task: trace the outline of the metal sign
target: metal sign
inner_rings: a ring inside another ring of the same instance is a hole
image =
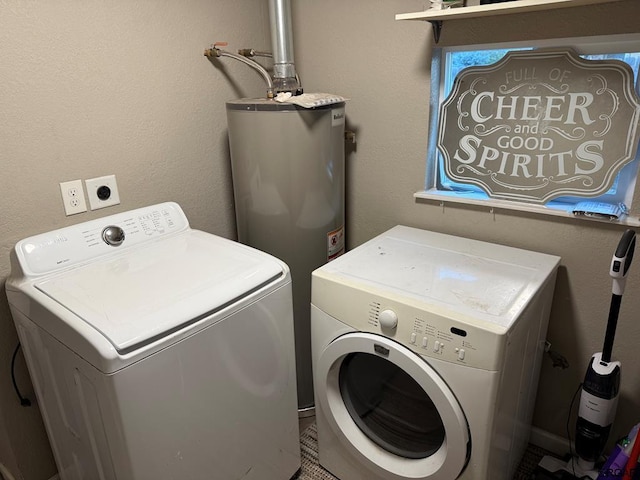
[[[635,158],[639,137],[640,100],[635,92],[633,71],[626,63],[615,60],[585,60],[569,49],[510,52],[494,65],[466,68],[456,77],[452,91],[440,108],[438,135],[438,146],[443,156],[447,176],[458,182],[479,185],[490,197],[539,203],[564,195],[594,197],[603,194],[611,187],[620,169]]]

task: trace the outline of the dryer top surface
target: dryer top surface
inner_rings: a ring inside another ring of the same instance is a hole
[[[322,267],[316,271],[319,276],[338,282],[342,282],[356,288],[371,289],[400,299],[409,297],[422,303],[435,306],[508,327],[557,267],[560,259],[555,256],[402,226],[397,226]],[[314,296],[314,304],[318,305],[322,300]]]

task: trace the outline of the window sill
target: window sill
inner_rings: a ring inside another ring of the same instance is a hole
[[[414,198],[418,200],[428,200],[440,203],[443,207],[446,203],[451,203],[471,205],[486,207],[491,211],[498,209],[511,210],[537,214],[549,215],[558,217],[600,222],[609,224],[636,227],[640,227],[640,219],[631,215],[627,215],[619,219],[612,220],[580,215],[575,215],[570,211],[564,209],[547,207],[547,206],[514,202],[494,199],[481,199],[465,197],[465,193],[439,191],[434,189],[419,191],[414,194]]]

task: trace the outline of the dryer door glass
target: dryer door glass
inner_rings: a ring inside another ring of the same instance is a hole
[[[367,353],[358,352],[347,355],[341,365],[339,375],[339,384],[342,397],[349,414],[363,433],[378,445],[390,452],[403,457],[416,459],[429,457],[441,447],[445,439],[445,430],[443,422],[432,400],[420,385],[407,373],[395,364],[379,356]]]

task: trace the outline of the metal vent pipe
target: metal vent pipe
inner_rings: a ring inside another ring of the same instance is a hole
[[[276,92],[285,91],[297,93],[300,87],[295,70],[290,0],[269,0],[269,9],[271,28],[271,34],[274,65],[274,88]]]

